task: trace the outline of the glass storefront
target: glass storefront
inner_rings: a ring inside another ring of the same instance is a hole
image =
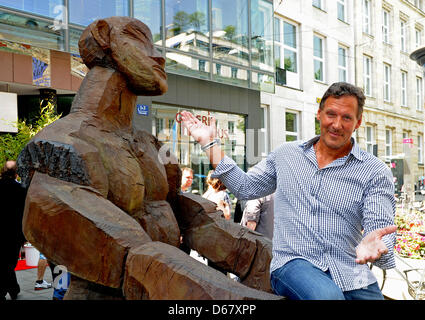
[[[269,0],[233,0],[230,6],[228,0],[50,0],[43,1],[30,0],[0,0],[0,39],[79,54],[78,41],[84,27],[97,19],[113,16],[132,16],[146,23],[151,30],[154,43],[167,60],[166,71],[169,72],[246,88],[274,92],[273,17],[273,2]]]
[[[235,160],[238,165],[245,170],[245,117],[240,115],[204,110],[153,104],[152,107],[153,120],[152,127],[152,134],[158,137],[158,139],[166,145],[169,151],[173,153],[177,158],[181,167],[185,166],[190,167],[194,170],[194,181],[192,186],[192,190],[198,190],[199,195],[205,191],[205,177],[212,168],[209,161],[201,150],[199,145],[188,134],[187,129],[181,125],[180,112],[186,110],[192,112],[198,119],[208,125],[212,116],[216,119],[218,134],[221,140],[222,147],[227,156]]]

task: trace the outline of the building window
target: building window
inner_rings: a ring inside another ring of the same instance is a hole
[[[418,162],[419,164],[423,164],[424,163],[423,150],[424,143],[423,138],[423,134],[418,134],[418,152]]]
[[[229,121],[228,124],[228,133],[230,134],[234,134],[235,130],[234,131],[235,126],[235,122],[233,121]]]
[[[299,121],[298,113],[294,112],[289,112],[288,110],[285,114],[285,126],[286,124],[285,131],[285,141],[289,142],[290,141],[294,141],[299,140],[299,125],[298,121]]]
[[[383,42],[389,44],[390,42],[390,14],[387,10],[383,10],[382,13],[382,34]]]
[[[421,47],[422,45],[423,31],[420,29],[416,28],[415,31],[415,42],[416,48]]]
[[[206,61],[204,60],[198,60],[199,67],[199,71],[204,72],[206,71]]]
[[[401,106],[406,107],[407,107],[407,72],[403,71],[401,71]]]
[[[423,96],[422,98],[423,92],[423,83],[422,78],[418,77],[416,77],[416,108],[418,111],[422,111],[423,109]]]
[[[391,66],[386,64],[384,64],[384,84],[383,91],[384,101],[386,102],[390,102],[391,100]]]
[[[372,58],[364,55],[363,60],[363,78],[364,92],[366,96],[372,96]]]
[[[318,8],[323,10],[324,9],[323,4],[324,6],[324,0],[313,0],[312,3],[314,7]]]
[[[251,8],[250,12],[251,20],[251,63],[253,67],[272,72],[274,71],[273,58],[273,24],[269,20],[273,15],[273,6],[271,2],[260,0],[251,0]]]
[[[215,64],[216,69],[216,73],[217,75],[221,75],[221,64],[217,64],[219,63]]]
[[[404,21],[400,21],[400,41],[401,51],[403,52],[407,52],[407,46],[406,29],[406,22]]]
[[[363,0],[363,13],[362,11],[363,17],[363,32],[367,34],[371,34],[371,1],[369,0]]]
[[[166,46],[183,51],[195,53],[201,55],[209,55],[209,37],[208,8],[208,1],[204,0],[188,0],[184,1],[174,0],[167,0],[165,3],[165,28]]]
[[[390,129],[386,129],[385,132],[385,152],[386,160],[389,161],[392,155],[392,130]]]
[[[374,147],[376,145],[375,136],[375,128],[372,126],[366,126],[366,151],[377,156],[376,148],[376,146],[374,150]]]
[[[11,8],[44,16],[52,18],[57,18],[59,14],[63,14],[62,9],[63,11],[63,0],[46,0],[42,1],[26,0],[0,0],[0,5]]]
[[[298,41],[297,36],[298,26],[278,18],[275,18],[275,35],[274,40],[275,48],[275,66],[277,67],[276,72],[276,83],[283,85],[288,85],[292,87],[299,87],[298,72]]]
[[[410,2],[413,2],[414,5],[421,10],[423,10],[423,0],[414,0]]]
[[[279,36],[282,35],[279,39],[275,41],[275,60],[276,66],[291,72],[297,73],[297,59],[298,55],[297,40],[297,26],[282,20],[278,19],[281,22],[274,24],[282,25],[283,29],[283,33],[279,32]]]
[[[316,35],[314,35],[313,40],[313,47],[314,55],[313,53],[314,73],[314,79],[320,81],[325,81],[324,70],[324,40],[323,38]]]
[[[129,1],[125,0],[112,0],[85,1],[83,6],[83,1],[79,0],[69,0],[69,18],[70,22],[80,25],[86,26],[100,18],[104,18],[112,16],[129,16]]]
[[[238,68],[235,67],[231,67],[231,78],[237,78],[238,72]]]
[[[342,21],[347,22],[346,3],[346,1],[344,0],[337,0],[337,18]]]
[[[248,9],[247,0],[234,0],[231,6],[229,6],[228,0],[212,0],[212,14],[211,21],[212,19],[213,45],[213,57],[216,59],[222,59],[226,61],[247,66],[249,65],[249,61],[248,32]],[[182,3],[188,1],[175,0],[175,2]],[[205,1],[206,10],[208,10],[208,1]],[[207,18],[205,23],[208,23]],[[199,2],[194,0],[192,1]]]
[[[152,35],[153,41],[155,44],[162,45],[161,41],[162,39],[161,31],[162,29],[162,17],[161,2],[156,0],[147,0],[143,1],[134,1],[133,9],[134,17],[140,20],[146,24],[150,28]]]
[[[339,81],[343,82],[347,82],[347,66],[348,68],[347,61],[347,48],[340,46],[338,48],[338,67]]]

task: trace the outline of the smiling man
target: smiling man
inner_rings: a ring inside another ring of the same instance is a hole
[[[384,299],[375,278],[366,263],[371,262],[384,269],[395,267],[393,249],[396,227],[394,223],[395,204],[393,178],[390,170],[382,161],[359,148],[351,134],[361,125],[365,97],[361,89],[347,83],[340,82],[332,84],[322,98],[317,117],[320,122],[321,134],[305,142],[291,142],[283,144],[271,152],[268,157],[245,174],[233,160],[224,155],[216,138],[215,119],[209,128],[190,113],[182,111],[182,120],[195,140],[200,143],[215,169],[214,176],[220,179],[238,199],[255,199],[275,192],[274,211],[273,256],[270,268],[272,287],[275,293],[293,299],[326,300],[361,299]]]

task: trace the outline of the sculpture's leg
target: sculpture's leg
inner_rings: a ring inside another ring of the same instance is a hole
[[[150,238],[142,228],[135,220],[91,188],[56,179],[44,174],[36,172],[33,177],[27,196],[23,224],[23,230],[27,240],[34,244],[48,259],[58,265],[64,265],[74,275],[92,282],[111,287],[120,288],[122,283],[124,265],[129,248],[150,242]]]
[[[190,194],[181,194],[179,197],[179,208],[176,216],[179,224],[185,235],[184,240],[187,245],[222,268],[239,276],[242,283],[253,288],[269,292],[271,292],[269,268],[272,256],[271,249],[271,241],[267,238],[258,233],[227,220],[221,218],[219,212],[216,212],[215,204],[198,196]]]
[[[237,300],[252,299],[260,299],[264,300],[281,299],[282,297],[251,288],[232,280],[221,273],[197,261],[178,249],[169,245],[159,242],[152,242],[136,248],[131,249],[127,258],[123,288],[123,291],[126,299],[153,299],[176,300],[196,300],[217,299],[222,300],[233,299]]]

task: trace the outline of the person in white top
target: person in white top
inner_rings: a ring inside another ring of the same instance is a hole
[[[214,170],[212,170],[208,173],[206,181],[208,185],[208,189],[202,196],[207,199],[216,203],[217,205],[217,209],[222,211],[225,219],[228,220],[231,218],[231,202],[228,194],[226,191],[226,187],[219,179],[210,177]]]

